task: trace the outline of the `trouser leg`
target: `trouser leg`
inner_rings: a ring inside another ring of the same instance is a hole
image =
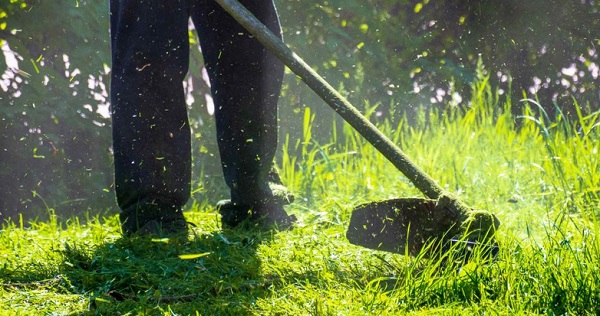
[[[206,67],[209,75],[214,102],[218,142],[225,180],[231,191],[232,203],[252,205],[270,198],[272,193],[268,185],[268,174],[272,165],[277,145],[277,101],[279,96],[284,69],[283,64],[252,37],[227,13],[213,1],[197,1],[192,6],[191,15],[198,31]],[[248,0],[240,1],[276,34],[280,34],[279,20],[273,2],[269,0]]]
[[[189,198],[191,166],[190,133],[182,83],[188,68],[189,53],[187,25],[189,13],[185,0],[110,0],[112,62],[111,95],[115,173],[115,187],[118,204],[123,211],[121,219],[127,219],[129,228],[134,230],[148,221],[182,217],[181,208]]]

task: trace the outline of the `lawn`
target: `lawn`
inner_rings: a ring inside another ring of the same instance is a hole
[[[221,229],[214,206],[198,200],[185,214],[195,227],[187,240],[121,238],[117,216],[96,216],[59,221],[53,215],[49,221],[3,223],[0,233],[0,315],[67,314],[134,315],[465,315],[481,314],[492,315],[600,315],[600,248],[596,218],[600,207],[599,113],[545,113],[534,100],[502,102],[483,76],[474,85],[469,110],[454,109],[442,114],[423,110],[415,122],[391,118],[379,121],[378,126],[441,185],[473,207],[493,212],[503,222],[496,236],[500,251],[495,262],[474,258],[466,264],[456,265],[442,261],[376,251],[349,244],[344,235],[353,206],[369,201],[421,195],[407,179],[346,125],[341,133],[332,132],[330,141],[322,144],[310,135],[313,115],[307,107],[304,117],[304,138],[283,143],[283,156],[278,163],[284,180],[298,197],[287,210],[297,215],[300,223],[290,232],[263,232]],[[521,115],[511,114],[510,106],[521,107]],[[367,113],[376,113],[378,108],[372,105]]]

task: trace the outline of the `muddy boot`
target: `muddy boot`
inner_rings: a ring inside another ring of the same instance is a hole
[[[283,184],[276,169],[273,169],[269,174],[269,187],[272,193],[272,196],[257,202],[250,205],[237,204],[227,200],[222,200],[217,203],[217,209],[221,216],[221,221],[223,228],[232,228],[240,226],[243,222],[247,226],[264,230],[274,229],[285,230],[290,229],[297,220],[296,215],[288,215],[284,209],[284,205],[290,205],[294,200],[294,196]]]

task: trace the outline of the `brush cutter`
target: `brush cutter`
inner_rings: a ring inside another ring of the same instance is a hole
[[[382,154],[416,186],[428,198],[401,198],[363,204],[353,210],[347,234],[347,238],[351,243],[368,248],[412,255],[416,255],[427,249],[429,256],[434,249],[436,253],[447,251],[457,245],[465,245],[470,249],[474,245],[481,245],[494,254],[498,251],[494,243],[493,236],[500,223],[494,215],[485,211],[475,210],[467,206],[455,196],[447,192],[413,162],[388,138],[380,131],[340,94],[289,48],[250,12],[236,0],[214,0],[220,5],[263,45],[274,54],[334,110]]]

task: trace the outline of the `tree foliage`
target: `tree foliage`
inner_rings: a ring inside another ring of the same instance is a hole
[[[64,213],[78,212],[90,205],[105,205],[110,194],[108,189],[111,183],[109,142],[110,138],[109,120],[107,114],[107,79],[109,59],[107,8],[105,2],[63,1],[37,1],[12,0],[0,3],[0,12],[2,29],[0,34],[6,61],[10,60],[13,52],[15,59],[2,76],[2,88],[0,114],[1,118],[0,185],[0,217],[15,215],[20,212],[32,214],[48,208],[58,208]]]
[[[341,82],[358,104],[363,100],[385,104],[398,103],[404,108],[434,104],[438,106],[455,105],[468,94],[470,83],[474,80],[477,61],[481,59],[499,87],[518,98],[538,95],[549,109],[554,101],[564,108],[572,105],[571,95],[576,97],[581,105],[589,102],[590,109],[598,109],[598,49],[600,25],[598,2],[586,0],[519,1],[453,0],[446,1],[384,0],[348,1],[335,0],[310,2],[296,0],[283,2],[281,13],[284,17],[287,39],[300,52],[311,52],[306,58],[323,71],[335,82]]]

